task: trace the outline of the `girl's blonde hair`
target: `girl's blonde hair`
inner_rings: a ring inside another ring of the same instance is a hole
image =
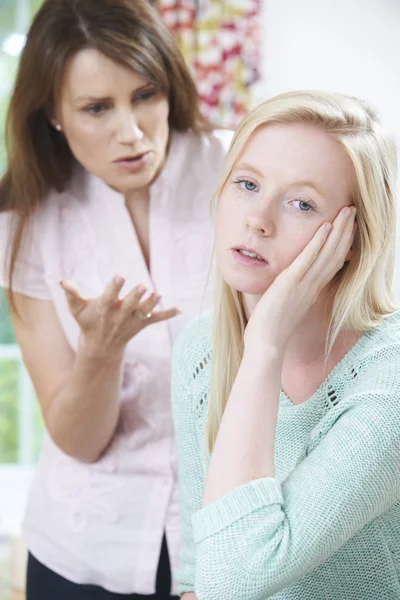
[[[391,290],[394,262],[395,238],[395,185],[397,166],[396,144],[385,134],[373,109],[363,101],[335,93],[307,91],[281,94],[261,104],[242,121],[236,132],[225,160],[222,177],[216,193],[217,202],[235,164],[251,136],[259,127],[274,123],[302,123],[319,127],[334,137],[342,146],[351,160],[354,172],[354,195],[353,202],[357,209],[357,229],[353,247],[353,257],[341,270],[330,285],[334,298],[327,344],[327,353],[331,349],[340,331],[345,327],[362,333],[378,325],[387,316],[397,310],[398,304]],[[211,380],[208,414],[207,435],[209,451],[213,448],[230,392],[242,359],[244,331],[247,323],[240,294],[225,283],[218,268],[215,304]]]

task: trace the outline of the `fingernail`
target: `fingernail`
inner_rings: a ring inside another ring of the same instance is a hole
[[[180,308],[176,308],[176,314],[178,315],[183,313],[183,310]]]
[[[330,223],[325,223],[324,226],[325,230],[328,231],[332,228],[332,224]]]
[[[141,294],[142,294],[147,290],[148,286],[147,286],[143,284],[142,284],[138,286],[138,293]]]
[[[126,279],[119,275],[114,277],[114,281],[116,285],[123,285],[125,283]]]
[[[351,210],[348,206],[344,211],[344,216],[348,217],[349,215],[350,217],[351,211]]]
[[[158,292],[156,292],[152,294],[152,298],[154,301],[158,301],[160,300],[162,296],[163,295]]]

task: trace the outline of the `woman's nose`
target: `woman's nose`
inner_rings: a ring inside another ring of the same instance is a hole
[[[136,119],[132,114],[121,119],[118,129],[117,134],[117,141],[124,144],[133,144],[141,140],[144,136],[144,134],[138,123]]]

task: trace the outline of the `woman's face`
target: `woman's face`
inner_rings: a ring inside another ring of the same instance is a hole
[[[77,53],[69,62],[66,70],[58,104],[53,123],[59,123],[74,156],[83,166],[121,193],[148,188],[162,168],[166,155],[169,132],[168,119],[169,107],[167,98],[150,83],[138,75],[106,57],[95,49],[84,49]]]
[[[217,212],[216,247],[217,260],[224,280],[233,288],[251,296],[261,296],[284,269],[289,266],[305,247],[323,222],[332,222],[341,208],[352,204],[352,166],[344,149],[328,134],[316,126],[299,124],[270,124],[260,128],[254,132],[237,161],[222,191]]]

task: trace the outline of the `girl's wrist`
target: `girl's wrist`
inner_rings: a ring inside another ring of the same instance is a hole
[[[281,346],[276,343],[266,341],[260,342],[253,342],[246,344],[243,357],[244,360],[254,364],[256,366],[258,363],[261,367],[270,364],[278,366],[282,364],[283,360],[284,350],[283,345]]]

